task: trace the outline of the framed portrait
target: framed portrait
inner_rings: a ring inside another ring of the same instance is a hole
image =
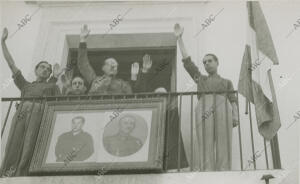
[[[131,99],[97,100],[55,101],[46,103],[33,158],[30,165],[30,175],[56,175],[79,174],[95,174],[124,173],[134,173],[161,172],[163,168],[164,138],[166,113],[166,98],[160,98],[142,99]]]

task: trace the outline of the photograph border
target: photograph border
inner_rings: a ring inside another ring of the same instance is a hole
[[[126,99],[92,100],[53,101],[49,101],[45,103],[45,109],[43,113],[43,119],[41,123],[38,137],[32,161],[31,162],[29,171],[30,175],[61,175],[84,174],[97,174],[99,170],[105,170],[105,173],[109,174],[128,173],[138,173],[159,172],[163,172],[163,159],[165,139],[166,104],[167,102],[166,97],[154,97],[156,98],[138,99]],[[148,161],[144,162],[116,162],[98,163],[94,162],[84,163],[73,163],[71,162],[66,165],[63,163],[46,163],[46,158],[50,143],[54,127],[54,122],[57,112],[62,111],[69,111],[102,110],[109,110],[113,111],[119,109],[145,109],[143,108],[152,109],[152,118],[149,145],[149,154]]]

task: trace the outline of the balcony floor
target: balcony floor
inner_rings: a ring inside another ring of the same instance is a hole
[[[275,178],[271,180],[272,184],[278,183],[284,184],[285,178],[289,175],[291,171],[287,170],[258,170],[256,171],[248,171],[212,172],[193,172],[175,173],[153,174],[142,174],[120,175],[91,176],[84,175],[82,176],[56,176],[48,177],[50,176],[40,177],[25,177],[3,178],[0,179],[0,183],[7,184],[15,184],[19,183],[26,184],[41,184],[39,183],[48,184],[100,184],[104,183],[111,184],[174,184],[183,184],[207,183],[230,184],[235,183],[256,184],[262,184],[266,182],[260,180],[261,177],[266,174],[272,174]]]

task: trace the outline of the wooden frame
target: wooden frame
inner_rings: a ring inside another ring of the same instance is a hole
[[[46,102],[42,121],[32,161],[30,167],[30,175],[61,175],[84,174],[99,174],[122,173],[135,173],[162,172],[163,168],[164,138],[165,130],[166,108],[166,98],[159,98],[137,99],[95,100],[58,101]],[[59,143],[63,136],[62,132],[67,132],[69,136],[73,131],[73,119],[78,116],[82,116],[86,119],[82,126],[82,132],[86,132],[93,140],[92,144],[94,148],[87,160],[74,160],[80,157],[79,153],[86,153],[87,148],[85,145],[80,148],[73,147],[71,152],[66,154],[60,154],[62,149],[66,149],[71,145],[87,139],[81,138],[74,142],[75,138],[65,139],[65,145],[59,150]],[[117,125],[119,128],[118,132],[122,132],[123,118],[126,116],[134,117],[134,125],[131,131],[133,141],[126,142],[127,146],[132,148],[133,153],[129,153],[121,155],[122,150],[122,146],[117,147],[114,145],[120,145],[125,143],[120,141],[118,135],[111,135]],[[106,145],[113,147],[118,152],[109,152]],[[146,137],[142,138],[137,132],[144,132]],[[103,140],[113,137],[111,142],[107,143]],[[135,151],[132,145],[140,145]],[[59,158],[64,158],[64,160],[59,160]]]

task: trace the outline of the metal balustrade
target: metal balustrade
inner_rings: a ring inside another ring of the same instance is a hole
[[[216,124],[216,120],[218,104],[216,104],[216,96],[219,95],[225,96],[225,104],[227,103],[227,95],[233,93],[237,98],[238,96],[237,91],[223,91],[221,92],[180,92],[158,93],[137,93],[131,94],[101,95],[89,95],[55,96],[34,97],[16,98],[2,98],[2,105],[7,103],[6,107],[7,111],[3,116],[3,120],[1,134],[1,138],[5,132],[9,133],[9,129],[6,127],[9,117],[14,115],[11,112],[14,104],[19,104],[15,106],[22,109],[23,104],[26,102],[31,102],[32,107],[29,113],[32,113],[33,107],[36,104],[40,104],[40,108],[44,108],[45,103],[51,101],[61,101],[84,100],[102,100],[113,99],[117,101],[125,99],[139,99],[165,97],[167,100],[167,112],[177,107],[179,120],[178,123],[178,127],[181,127],[183,123],[188,123],[183,121],[184,117],[189,116],[190,132],[183,134],[180,128],[178,129],[177,138],[177,167],[176,172],[203,171],[200,166],[195,164],[195,140],[194,131],[196,127],[195,111],[196,103],[199,99],[203,99],[202,107],[203,113],[207,102],[206,95],[212,95],[213,99],[213,107],[211,111],[205,115],[212,116]],[[238,140],[239,154],[239,159],[240,171],[252,169],[245,167],[245,153],[242,145],[246,144],[243,140],[247,135],[242,135],[241,129],[246,123],[250,123],[250,135],[251,145],[245,145],[251,148],[252,161],[255,171],[257,169],[256,156],[257,150],[255,150],[254,142],[253,125],[251,108],[249,105],[249,122],[240,122],[240,118],[239,101],[237,101],[238,119],[239,123],[237,127],[238,137],[232,137],[232,139]],[[281,169],[277,136],[272,140],[270,142],[272,155],[268,154],[266,140],[263,139],[264,151],[264,158],[267,166],[263,169]],[[189,140],[190,145],[185,147],[190,147],[189,151],[185,150],[189,153],[188,168],[181,168],[181,155],[186,153],[181,153],[181,143],[182,139],[179,137],[184,135],[190,135],[187,137],[182,137],[186,140]],[[165,122],[167,126],[170,125],[170,113],[167,113],[168,116]],[[228,106],[225,105],[226,115],[226,123],[228,120]],[[268,161],[270,156],[272,157],[273,163],[271,168]],[[184,110],[190,113],[186,114],[183,114],[183,108],[190,108]],[[164,135],[168,136],[168,127]],[[221,135],[215,134],[214,138]],[[171,172],[166,169],[165,167],[165,172]],[[168,155],[166,153],[164,161]],[[22,116],[22,114],[18,114],[18,116]],[[205,135],[202,139],[206,139]],[[204,123],[206,117],[204,117]],[[196,153],[198,156],[200,153]],[[203,153],[205,153],[204,149]]]

